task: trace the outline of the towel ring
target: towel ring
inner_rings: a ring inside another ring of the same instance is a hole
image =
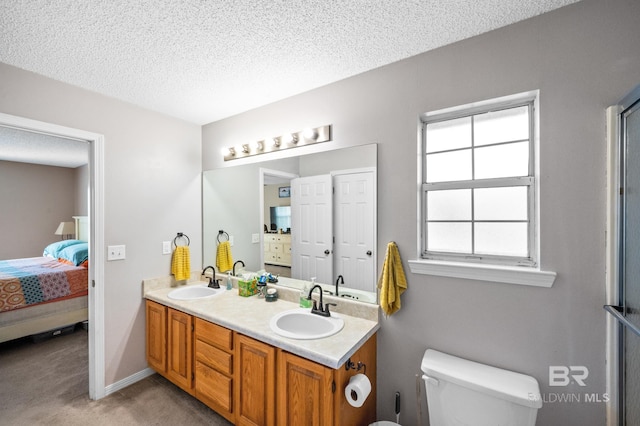
[[[177,247],[177,240],[180,238],[186,238],[187,242],[187,244],[185,245],[189,246],[190,245],[190,241],[189,237],[185,234],[181,232],[178,232],[176,237],[174,238],[173,243],[174,246]]]
[[[220,237],[223,235],[226,235],[226,241],[229,241],[229,234],[226,232],[222,230],[219,230],[217,238],[218,243],[221,243]]]

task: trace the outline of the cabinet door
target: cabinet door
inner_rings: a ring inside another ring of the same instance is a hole
[[[271,346],[242,335],[236,333],[235,373],[236,372],[235,400],[237,405],[235,425],[270,426],[275,425],[275,348]]]
[[[335,370],[335,381],[337,386],[337,390],[335,396],[335,409],[334,426],[367,425],[375,421],[376,417],[377,381],[377,373],[376,369],[377,363],[377,335],[373,335],[370,339],[349,358],[356,366],[360,362],[364,367],[359,371],[352,369],[346,370],[344,366]],[[346,399],[344,392],[345,387],[348,385],[350,378],[359,373],[363,373],[369,378],[372,387],[371,392],[362,406],[358,408],[351,406]]]
[[[192,393],[193,381],[192,366],[193,362],[192,353],[192,316],[182,312],[167,308],[168,329],[167,334],[167,378],[187,392]]]
[[[162,375],[166,375],[166,307],[147,299],[146,304],[146,347],[147,361],[150,367]]]
[[[333,379],[334,370],[284,351],[278,350],[278,386],[277,390],[278,426],[296,426],[300,425],[327,426],[333,424],[335,383]]]

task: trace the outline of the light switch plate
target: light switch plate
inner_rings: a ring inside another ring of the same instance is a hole
[[[162,251],[163,255],[166,255],[171,253],[171,241],[163,241],[162,244]]]
[[[107,255],[107,261],[120,260],[121,260],[125,259],[126,255],[125,254],[125,245],[115,245],[111,246],[108,246]]]
[[[259,243],[260,239],[259,234],[257,233],[253,233],[252,236],[252,243]]]

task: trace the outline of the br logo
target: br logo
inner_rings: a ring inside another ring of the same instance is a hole
[[[586,386],[585,381],[589,374],[588,368],[584,366],[549,366],[549,386],[568,386],[572,381],[572,380],[580,386]]]

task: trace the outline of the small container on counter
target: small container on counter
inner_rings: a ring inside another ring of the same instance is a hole
[[[277,301],[278,297],[278,294],[276,289],[274,288],[268,288],[266,292],[265,299],[265,301],[270,302],[272,302]]]

